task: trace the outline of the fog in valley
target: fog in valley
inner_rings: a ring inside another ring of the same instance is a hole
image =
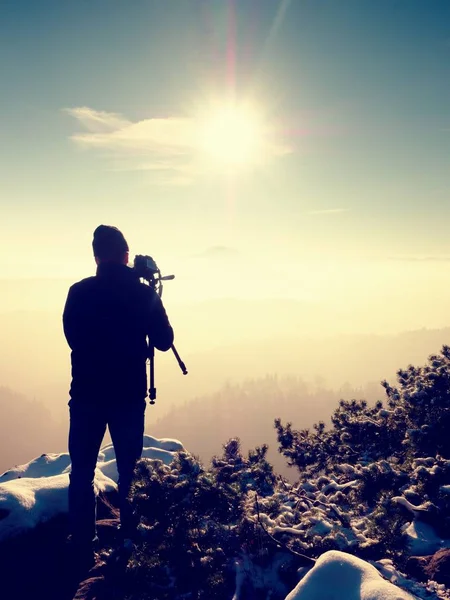
[[[328,421],[339,399],[364,398],[370,401],[384,398],[380,380],[394,381],[397,370],[411,363],[419,365],[450,340],[450,328],[445,327],[445,298],[440,298],[435,311],[418,311],[415,322],[404,320],[412,310],[407,304],[403,313],[400,301],[384,302],[381,293],[369,303],[358,304],[349,298],[348,305],[332,298],[322,303],[296,299],[272,298],[212,298],[182,303],[171,294],[175,287],[163,298],[175,330],[175,344],[190,373],[183,375],[172,352],[156,354],[157,404],[147,408],[146,432],[161,437],[176,437],[206,462],[221,450],[221,446],[229,437],[240,436],[244,450],[267,442],[270,457],[279,472],[287,473],[284,460],[278,454],[273,422],[277,416],[299,428],[308,427],[319,420]],[[70,354],[62,332],[61,314],[70,281],[63,279],[47,282],[20,280],[1,283],[2,290],[7,292],[9,303],[0,313],[0,472],[45,452],[67,452],[68,410],[68,390],[70,383]],[[405,328],[394,327],[397,321]]]

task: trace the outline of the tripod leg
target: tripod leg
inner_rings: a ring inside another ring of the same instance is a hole
[[[149,346],[149,351],[150,373],[150,383],[149,392],[150,404],[155,404],[156,394],[156,389],[154,379],[154,364],[155,354],[153,346]]]
[[[171,348],[180,367],[184,375],[188,374],[188,372],[184,363],[181,359],[174,345],[173,344]]]

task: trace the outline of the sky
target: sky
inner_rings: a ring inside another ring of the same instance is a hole
[[[133,254],[152,254],[163,272],[177,273],[170,293],[180,301],[218,297],[289,297],[320,302],[367,302],[371,296],[388,306],[394,296],[398,312],[404,304],[418,315],[417,326],[433,324],[433,297],[450,298],[447,280],[450,257],[450,2],[443,0],[141,0],[130,1],[0,0],[0,254],[0,287],[10,286],[0,301],[0,311],[14,307],[13,279],[74,280],[94,273],[91,246],[92,232],[100,222],[122,228]],[[52,302],[43,291],[38,302]]]

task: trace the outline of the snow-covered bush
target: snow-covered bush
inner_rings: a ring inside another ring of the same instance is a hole
[[[398,372],[398,388],[383,382],[387,398],[370,406],[365,400],[341,401],[332,416],[330,429],[321,421],[311,429],[295,430],[291,423],[275,422],[280,451],[298,471],[299,479],[295,484],[275,475],[266,458],[267,445],[259,447],[243,455],[239,438],[231,438],[223,447],[223,455],[213,457],[210,467],[205,467],[197,458],[181,450],[170,465],[144,459],[140,461],[132,493],[133,504],[140,519],[141,537],[127,571],[129,600],[152,597],[164,600],[186,597],[205,599],[229,600],[238,588],[241,599],[261,597],[282,600],[295,585],[299,565],[309,565],[327,551],[341,551],[370,561],[389,560],[398,568],[404,568],[410,555],[425,554],[450,544],[450,461],[448,440],[450,401],[450,352],[444,347],[441,357],[432,356],[426,368],[409,367]]]
[[[397,440],[405,446],[415,456],[441,456],[450,459],[450,346],[443,346],[440,355],[433,355],[429,357],[428,364],[423,367],[416,367],[411,365],[406,369],[399,370],[397,374],[398,387],[392,387],[385,380],[382,384],[386,391],[391,417],[389,421],[389,432],[395,431]]]
[[[450,537],[450,348],[444,347],[440,355],[430,356],[427,366],[402,369],[397,372],[398,387],[391,386],[386,381],[382,382],[387,398],[370,406],[363,400],[341,401],[331,418],[332,426],[328,430],[322,422],[314,426],[312,430],[293,430],[292,423],[282,424],[280,419],[275,420],[280,452],[299,470],[299,487],[309,485],[309,503],[319,503],[322,511],[327,503],[335,505],[345,514],[355,530],[355,520],[359,518],[362,524],[354,542],[349,537],[345,543],[341,536],[334,535],[337,523],[329,509],[323,514],[336,523],[331,531],[320,539],[320,545],[333,543],[335,549],[347,549],[372,558],[393,557],[399,563],[407,556],[406,545],[408,541],[405,532],[411,520],[429,524],[442,540]],[[304,549],[315,545],[306,527],[299,527],[304,532],[296,542],[301,538]],[[350,487],[346,495],[337,495],[346,485]],[[330,486],[336,491],[330,503]],[[323,485],[327,477],[331,482]]]
[[[245,503],[247,492],[255,493],[262,497],[273,495],[276,481],[271,465],[265,459],[267,446],[250,451],[245,458],[241,453],[239,439],[235,438],[225,443],[223,456],[213,458],[210,469],[205,468],[199,459],[184,451],[178,452],[173,462],[168,466],[158,461],[141,460],[138,464],[131,495],[133,506],[141,521],[139,528],[141,538],[127,572],[129,582],[136,590],[136,599],[143,589],[150,589],[161,598],[171,598],[189,593],[198,598],[231,598],[235,583],[235,562],[243,550],[250,554],[254,551],[253,542],[261,533],[253,522],[246,518]]]

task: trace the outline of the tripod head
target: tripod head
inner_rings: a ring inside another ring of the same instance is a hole
[[[151,286],[161,298],[163,289],[163,281],[175,279],[175,275],[162,276],[160,270],[151,256],[145,255],[136,255],[134,260],[133,267],[138,277],[143,279]],[[149,392],[150,404],[155,404],[156,394],[156,389],[154,385],[154,347],[150,345],[149,350],[150,372],[150,385]],[[188,372],[184,363],[181,359],[173,343],[171,349],[184,375],[186,375]]]
[[[158,294],[161,298],[163,290],[163,281],[175,279],[175,275],[162,276],[160,270],[151,256],[145,255],[136,255],[134,259],[133,268],[139,278],[145,279],[148,283]]]

